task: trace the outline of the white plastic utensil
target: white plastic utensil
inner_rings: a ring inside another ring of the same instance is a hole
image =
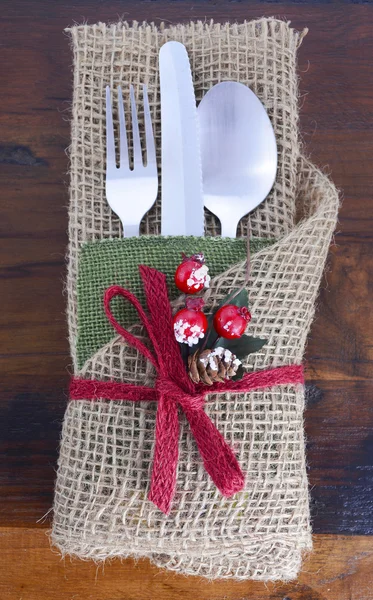
[[[266,198],[274,183],[277,169],[277,147],[272,125],[265,109],[256,95],[245,85],[235,82],[223,82],[211,88],[200,102],[198,109],[203,182],[204,205],[221,221],[221,234],[225,237],[236,237],[238,221],[255,208]]]
[[[119,162],[116,158],[111,96],[110,88],[106,87],[106,198],[111,208],[120,218],[123,228],[124,237],[138,236],[140,224],[143,216],[152,206],[156,200],[158,187],[158,179],[154,138],[146,86],[144,84],[143,89],[144,117],[145,127],[146,165],[143,161],[135,98],[133,86],[130,86],[130,95],[132,130],[133,148],[133,168],[130,168],[130,158],[128,148],[128,140],[122,94],[122,89],[118,87],[119,139]]]
[[[188,55],[184,45],[175,41],[169,41],[160,48],[159,59],[161,100],[162,168],[162,186],[161,231],[162,235],[187,235],[204,236],[204,220],[201,163],[198,136],[198,119],[193,85]]]

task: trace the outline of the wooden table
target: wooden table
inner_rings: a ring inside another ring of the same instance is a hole
[[[0,20],[1,124],[0,161],[1,211],[0,416],[0,600],[161,600],[188,599],[363,600],[373,599],[373,387],[372,383],[373,349],[372,285],[373,149],[373,6],[368,3],[257,2],[192,0],[50,1],[2,0]],[[304,142],[315,163],[326,167],[344,197],[336,243],[332,250],[308,347],[308,405],[305,415],[315,548],[296,583],[266,585],[256,582],[209,582],[158,571],[146,561],[114,561],[104,567],[59,557],[49,546],[47,532],[51,520],[46,515],[52,503],[58,443],[65,405],[70,363],[62,292],[65,266],[68,190],[66,147],[69,143],[69,113],[72,85],[70,48],[62,29],[75,22],[113,21],[118,18],[175,22],[193,19],[242,20],[264,15],[288,18],[297,29],[311,28],[299,52],[301,126]]]

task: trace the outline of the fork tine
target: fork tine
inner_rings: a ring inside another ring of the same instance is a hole
[[[143,88],[143,93],[144,115],[145,127],[146,149],[146,156],[147,166],[151,165],[153,167],[156,163],[156,156],[154,136],[152,125],[149,103],[147,89],[147,87],[144,83]]]
[[[109,85],[106,88],[106,172],[116,167],[115,148],[114,135],[113,121],[112,110],[111,93]]]
[[[133,145],[134,167],[139,166],[143,164],[142,159],[142,155],[140,139],[138,122],[136,105],[133,84],[130,87],[130,97],[131,105],[132,123]]]
[[[119,123],[120,145],[120,168],[129,168],[128,145],[126,125],[124,108],[122,92],[121,86],[118,86],[118,103]]]

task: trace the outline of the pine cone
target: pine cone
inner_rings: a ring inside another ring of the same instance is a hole
[[[211,385],[216,382],[223,382],[235,376],[241,363],[234,354],[227,349],[218,347],[212,350],[208,349],[201,351],[197,350],[194,354],[188,357],[188,361],[189,375],[193,382],[197,384],[201,382],[207,385]]]

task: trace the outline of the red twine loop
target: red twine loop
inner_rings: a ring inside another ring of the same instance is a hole
[[[155,388],[124,383],[99,381],[73,378],[70,387],[70,400],[157,401],[157,407],[154,455],[149,498],[163,513],[169,513],[175,492],[178,455],[179,424],[178,417],[178,405],[182,409],[188,421],[206,470],[222,494],[228,498],[244,488],[244,477],[233,451],[204,411],[205,396],[213,393],[246,392],[275,385],[304,383],[303,369],[301,365],[282,367],[247,374],[239,381],[228,381],[210,386],[196,385],[191,381],[186,371],[177,342],[174,335],[171,307],[169,302],[165,275],[153,268],[141,266],[139,268],[145,291],[149,316],[145,312],[137,298],[130,292],[118,286],[111,286],[104,294],[104,304],[106,315],[115,329],[126,341],[153,364],[157,372]],[[135,336],[122,327],[113,316],[110,309],[111,300],[120,295],[133,305],[146,329],[155,354]]]

